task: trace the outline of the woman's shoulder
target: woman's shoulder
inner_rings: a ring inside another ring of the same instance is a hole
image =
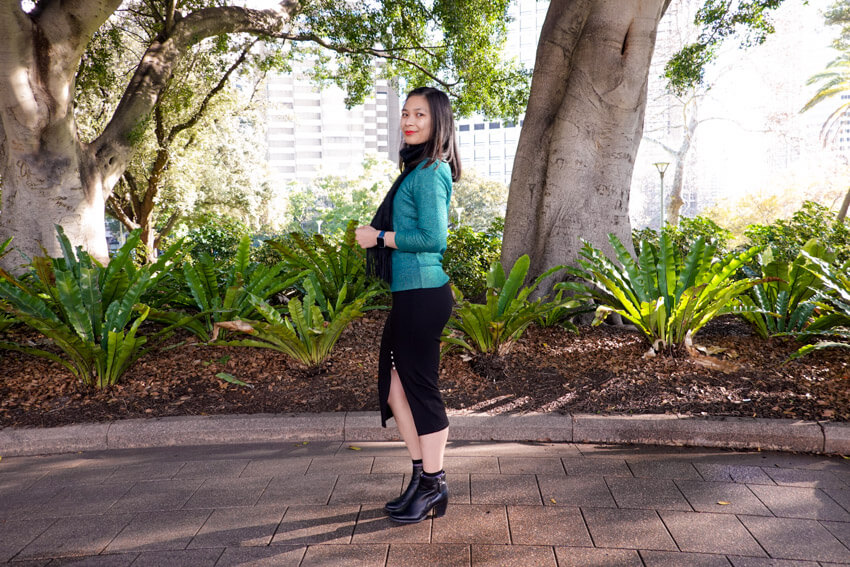
[[[430,162],[426,159],[421,162],[410,175],[416,177],[417,181],[438,180],[442,182],[447,180],[451,185],[451,168],[447,161],[437,160]]]

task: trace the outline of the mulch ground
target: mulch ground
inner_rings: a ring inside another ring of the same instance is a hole
[[[472,356],[457,350],[443,357],[440,382],[447,408],[468,412],[511,413],[535,411],[614,414],[661,413],[850,421],[850,350],[836,349],[819,351],[793,362],[786,359],[801,345],[790,338],[759,339],[741,320],[728,316],[711,323],[696,336],[695,343],[705,347],[710,356],[644,357],[649,345],[639,333],[620,327],[581,327],[578,335],[560,328],[531,328],[504,357]],[[43,426],[161,416],[376,410],[377,406],[376,369],[378,348],[385,312],[372,311],[345,330],[331,358],[318,369],[307,370],[280,353],[266,349],[208,346],[196,343],[191,336],[177,336],[133,365],[120,384],[99,392],[81,385],[59,364],[8,351],[0,351],[0,427]],[[16,328],[13,339],[45,347],[38,335]],[[235,385],[215,376],[224,372],[249,385]]]

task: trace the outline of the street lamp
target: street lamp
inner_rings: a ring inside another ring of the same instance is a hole
[[[661,214],[660,221],[660,228],[663,229],[665,223],[664,204],[664,174],[666,170],[669,165],[669,162],[657,162],[653,164],[657,169],[660,175],[660,183],[661,181],[660,190],[660,210]]]
[[[456,216],[458,228],[460,226],[461,220],[461,216],[464,211],[464,207],[455,207]]]

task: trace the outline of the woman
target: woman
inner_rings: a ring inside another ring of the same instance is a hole
[[[379,362],[379,394],[383,427],[392,416],[414,463],[409,485],[401,496],[387,503],[385,509],[393,520],[403,523],[421,522],[433,509],[436,518],[445,514],[448,498],[443,461],[449,426],[444,404],[438,387],[440,336],[451,312],[454,301],[441,260],[446,249],[448,213],[453,181],[459,180],[461,169],[450,102],[446,94],[434,88],[422,87],[409,92],[401,114],[403,142],[400,152],[402,172],[392,186],[369,226],[360,226],[356,232],[357,243],[367,250],[367,269],[390,283],[393,298],[392,307],[383,332]]]

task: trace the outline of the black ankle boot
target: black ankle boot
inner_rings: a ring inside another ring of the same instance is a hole
[[[390,519],[400,523],[418,523],[425,519],[433,508],[434,518],[444,516],[448,502],[448,492],[445,477],[445,473],[441,471],[437,476],[421,475],[419,486],[406,508],[390,514]]]
[[[423,467],[421,463],[414,464],[409,484],[401,496],[387,502],[384,508],[386,512],[391,513],[399,512],[406,508],[415,494],[420,482],[420,478],[423,471]]]

